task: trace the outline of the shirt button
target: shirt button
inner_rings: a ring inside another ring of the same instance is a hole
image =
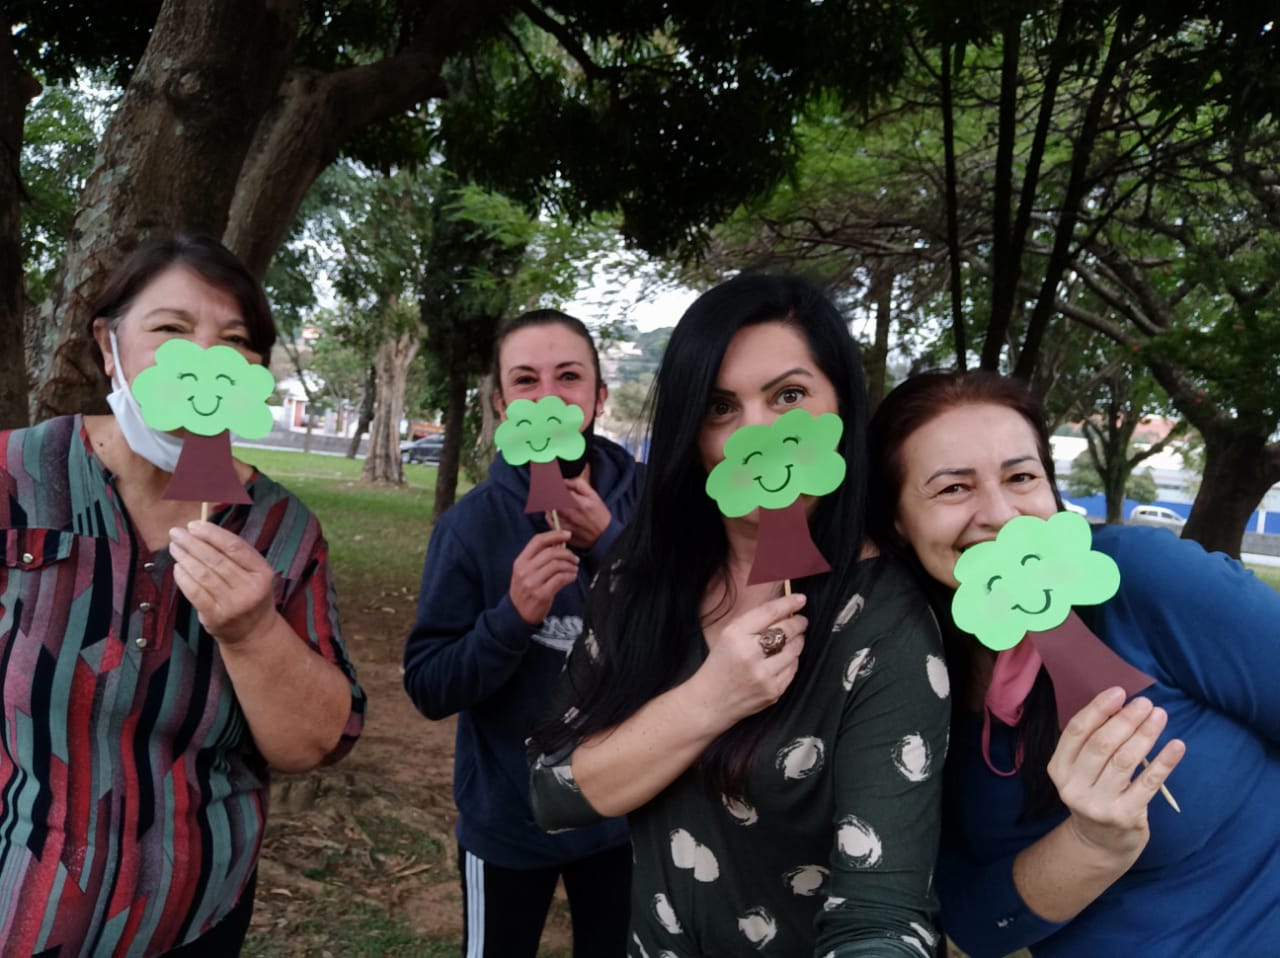
[[[143,649],[147,648],[148,642],[147,638],[140,636],[135,639],[135,643],[138,648]]]
[[[152,571],[155,567],[155,562],[147,562],[143,564],[144,571]]]
[[[29,564],[33,563],[34,559],[33,554],[29,553],[24,553],[22,557],[22,562],[25,564]]]
[[[150,602],[142,601],[138,607],[141,612],[149,612],[153,607]]]

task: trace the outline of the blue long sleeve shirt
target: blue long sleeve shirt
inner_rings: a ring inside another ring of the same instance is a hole
[[[1125,660],[1152,675],[1157,683],[1142,693],[1170,713],[1166,731],[1152,754],[1173,736],[1185,740],[1188,752],[1166,782],[1182,809],[1179,815],[1158,797],[1149,805],[1150,842],[1132,868],[1072,921],[1057,924],[1041,919],[1023,903],[1012,880],[1015,855],[1060,823],[1066,814],[1020,822],[1023,794],[1020,777],[1000,778],[987,769],[980,750],[981,717],[968,715],[953,728],[947,775],[947,818],[937,880],[946,932],[973,958],[997,958],[1029,946],[1037,958],[1119,955],[1273,955],[1280,946],[1280,820],[1274,812],[1280,779],[1280,595],[1224,554],[1206,554],[1200,546],[1160,529],[1106,527],[1095,531],[1094,548],[1111,556],[1121,569],[1120,593],[1099,608],[1078,610],[1096,634]],[[993,720],[990,754],[1007,757],[1015,753],[1014,731]]]

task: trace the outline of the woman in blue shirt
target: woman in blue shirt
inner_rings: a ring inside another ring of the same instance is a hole
[[[1076,610],[1093,632],[1125,661],[1154,677],[1154,684],[1127,703],[1118,687],[1101,692],[1059,732],[1052,684],[1042,667],[1011,650],[995,654],[955,628],[948,612],[957,558],[969,546],[992,539],[1008,520],[1023,514],[1046,518],[1061,510],[1043,412],[1023,384],[991,373],[926,373],[907,380],[880,404],[871,431],[878,538],[884,548],[912,555],[931,589],[946,641],[954,711],[945,782],[943,849],[936,878],[946,932],[973,958],[1006,955],[1025,947],[1042,956],[1271,954],[1280,938],[1280,828],[1271,809],[1280,779],[1280,702],[1273,689],[1280,662],[1280,596],[1232,560],[1157,528],[1105,527],[1095,530],[1092,547],[1116,560],[1122,578],[1118,594],[1100,606]],[[1166,781],[1182,812],[1155,796]]]

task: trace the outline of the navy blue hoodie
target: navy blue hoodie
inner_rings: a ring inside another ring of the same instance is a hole
[[[528,467],[512,467],[500,456],[493,461],[488,478],[452,506],[435,525],[426,555],[416,620],[405,647],[404,687],[420,712],[433,720],[459,712],[454,765],[454,796],[458,809],[457,836],[460,846],[487,862],[506,868],[555,867],[625,843],[628,836],[623,818],[550,836],[534,823],[530,806],[525,741],[543,710],[569,650],[580,634],[586,589],[635,506],[640,468],[627,451],[609,441],[596,436],[592,442],[592,483],[614,517],[608,529],[581,559],[578,581],[559,591],[544,622],[532,627],[517,612],[508,596],[513,562],[532,536],[549,528],[541,514],[524,514],[529,482]]]

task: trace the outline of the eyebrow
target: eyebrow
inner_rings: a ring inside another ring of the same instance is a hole
[[[161,315],[169,315],[195,323],[196,317],[188,311],[177,307],[160,306],[151,310],[142,317],[145,320]],[[248,329],[248,324],[242,317],[236,316],[221,321],[224,329],[239,326]]]
[[[813,372],[805,367],[795,367],[784,372],[760,386],[760,392],[767,392],[785,380],[793,376],[803,376],[809,378],[813,378]],[[731,390],[712,388],[712,395],[723,396],[736,396],[735,392]]]
[[[976,474],[977,470],[971,467],[945,467],[936,471],[925,480],[924,485],[928,485],[940,477],[970,477]],[[1007,459],[1001,462],[1000,469],[1004,470],[1028,461],[1039,461],[1037,456],[1028,454]]]
[[[567,360],[557,363],[554,368],[558,370],[570,367],[579,367],[586,368],[586,363],[576,360]],[[508,373],[523,371],[537,372],[536,367],[526,364],[517,364],[507,368]]]

